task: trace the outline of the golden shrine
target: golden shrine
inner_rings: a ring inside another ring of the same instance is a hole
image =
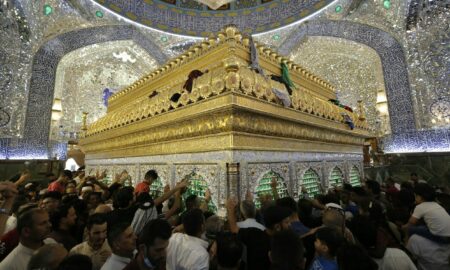
[[[357,114],[335,105],[328,100],[337,98],[333,86],[269,48],[255,42],[244,36],[232,25],[217,34],[193,46],[187,51],[128,87],[110,97],[106,115],[86,128],[85,136],[80,143],[86,155],[87,166],[115,166],[146,163],[150,164],[165,164],[173,166],[190,164],[189,170],[195,167],[201,171],[202,164],[220,164],[213,178],[225,177],[216,181],[228,181],[230,170],[237,175],[233,185],[238,189],[249,188],[250,181],[244,181],[245,177],[239,169],[230,169],[235,164],[285,162],[292,167],[298,156],[307,155],[296,161],[307,161],[308,153],[333,153],[343,163],[348,155],[352,155],[361,173],[362,147],[365,139],[370,136],[361,103]],[[294,85],[286,105],[272,89],[278,89],[285,94],[289,91],[283,82],[271,79],[270,75],[282,77],[281,63],[285,65]],[[251,68],[252,61],[251,56],[252,44],[256,50],[262,72]],[[176,173],[167,172],[167,181],[173,182],[176,175],[181,174],[180,169],[172,168]],[[191,80],[191,87],[186,88],[186,81],[193,70],[199,71],[196,77]],[[284,181],[301,181],[292,173],[286,173],[287,177]],[[210,159],[207,153],[223,153]],[[298,184],[287,184],[291,192]],[[142,173],[136,173],[135,180],[143,177]],[[342,168],[343,180],[348,169]],[[228,172],[221,174],[217,172],[226,168]],[[237,155],[246,152],[248,157],[242,160],[245,155]],[[354,127],[350,128],[348,124],[350,119]],[[229,186],[223,188],[231,193]],[[185,159],[178,159],[184,153]],[[277,156],[275,161],[270,159]]]

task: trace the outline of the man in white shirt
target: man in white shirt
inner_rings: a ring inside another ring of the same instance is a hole
[[[450,244],[440,244],[425,238],[418,235],[414,235],[409,238],[409,240],[407,244],[407,248],[414,256],[417,260],[418,265],[419,269],[426,270],[446,270],[450,269]]]
[[[106,215],[98,213],[89,217],[87,224],[88,240],[78,245],[71,249],[70,254],[80,254],[85,255],[90,257],[93,265],[92,270],[99,270],[103,265],[107,259],[111,254],[111,250],[106,240],[107,232],[107,228]]]
[[[130,224],[126,223],[120,223],[112,225],[108,232],[108,242],[110,246],[112,251],[112,255],[110,256],[100,270],[110,270],[115,269],[120,270],[126,267],[130,263],[133,258],[136,247],[136,242],[137,238]]]
[[[193,209],[186,213],[183,220],[183,223],[185,234],[181,233],[177,233],[173,234],[169,241],[169,245],[167,249],[167,256],[166,269],[177,270],[188,270],[192,269],[199,270],[209,270],[209,255],[207,250],[208,246],[208,243],[200,238],[204,231],[204,225],[205,221],[203,213],[200,209]]]
[[[244,221],[238,222],[237,225],[240,228],[255,228],[259,229],[263,231],[265,230],[265,226],[257,222],[255,218],[256,216],[256,208],[254,203],[250,200],[245,200],[240,203],[240,212],[244,219]]]
[[[416,266],[414,264],[405,252],[400,249],[394,248],[387,248],[382,258],[373,258],[376,263],[378,264],[379,268],[379,269],[388,270],[400,270],[398,269],[407,270],[417,270]]]
[[[21,270],[26,269],[29,261],[35,250],[39,249],[44,244],[43,240],[47,237],[51,230],[51,225],[48,213],[42,209],[34,208],[22,213],[18,218],[17,227],[20,237],[19,245],[0,263],[0,269],[15,270]]]
[[[68,254],[68,252],[63,245],[58,243],[52,244],[47,244],[43,246],[36,251],[35,251],[28,264],[28,269],[57,269],[59,265]]]
[[[378,269],[383,270],[417,270],[415,265],[405,252],[397,248],[387,248],[383,245],[377,245],[377,227],[368,217],[358,216],[353,219],[352,222],[353,232],[358,241],[367,251],[369,255],[378,265]]]
[[[409,235],[417,234],[439,243],[450,243],[450,216],[443,207],[438,204],[435,200],[436,194],[434,188],[424,183],[417,183],[414,188],[414,192],[416,196],[416,206],[412,215],[409,220],[408,224],[404,226],[404,229],[408,231]],[[412,226],[417,224],[422,218],[427,226]]]

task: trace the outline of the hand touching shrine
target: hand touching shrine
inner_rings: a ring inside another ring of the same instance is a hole
[[[209,188],[208,188],[205,193],[205,201],[208,203],[211,199],[211,192]]]
[[[228,211],[230,211],[230,210],[234,212],[235,209],[238,203],[236,198],[235,197],[231,197],[229,198],[228,198],[226,206]]]
[[[170,190],[170,186],[168,183],[164,188],[163,192],[166,193],[170,191],[171,189]]]
[[[178,191],[183,192],[183,191],[189,183],[189,181],[185,179],[176,184],[176,186],[172,189],[170,189],[170,185],[168,188],[166,185],[163,195],[159,197],[154,200],[155,205],[157,205],[161,204],[168,199]]]
[[[184,179],[178,183],[177,184],[175,187],[175,189],[181,189],[187,187],[189,185],[189,181],[188,179]]]
[[[252,201],[253,203],[254,198],[253,193],[250,192],[250,190],[247,190],[245,198],[245,200],[250,201]]]
[[[272,176],[272,180],[270,186],[271,184],[273,199],[275,200],[279,199],[279,196],[277,188],[278,185],[277,178],[276,176]]]
[[[273,175],[271,183],[271,187],[272,189],[276,189],[278,184],[277,179],[277,178],[278,177],[274,176]]]

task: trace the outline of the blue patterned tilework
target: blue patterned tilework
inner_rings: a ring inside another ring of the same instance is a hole
[[[393,134],[388,136],[383,139],[384,149],[385,153],[401,153],[434,152],[450,152],[450,130],[446,129],[441,129],[439,130],[426,130],[422,131],[410,132],[399,134]]]
[[[66,54],[74,50],[93,44],[117,40],[133,40],[155,58],[157,62],[161,64],[167,61],[168,57],[164,54],[154,42],[144,37],[135,27],[128,25],[119,25],[115,26],[105,26],[82,29],[62,34],[47,42],[38,50],[33,59],[32,73],[30,83],[29,93],[23,139],[20,139],[16,146],[8,145],[4,142],[6,150],[0,152],[5,154],[0,154],[0,159],[4,156],[11,159],[28,158],[35,158],[45,159],[50,157],[52,151],[49,151],[49,133],[51,117],[51,110],[54,92],[54,86],[57,66],[62,57]],[[60,151],[60,156],[65,156]]]
[[[157,0],[94,0],[99,4],[112,11],[137,23],[164,31],[168,31],[174,33],[195,36],[206,36],[210,33],[219,31],[226,25],[233,24],[240,28],[244,33],[258,33],[266,31],[290,24],[314,13],[320,10],[334,2],[334,0],[276,0],[249,8],[230,10],[201,10],[180,8]]]

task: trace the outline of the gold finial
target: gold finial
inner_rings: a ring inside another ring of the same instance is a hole
[[[364,121],[366,120],[364,109],[364,107],[362,101],[363,100],[359,100],[356,102],[358,102],[359,118],[359,120]]]
[[[212,46],[216,45],[217,41],[216,43],[216,37],[212,34],[210,34],[208,38],[208,42],[210,46]]]
[[[217,35],[219,40],[219,42],[224,42],[225,40],[225,33],[221,31],[221,33],[220,31]]]
[[[202,41],[200,45],[202,50],[207,50],[209,47],[209,42],[205,39],[206,40]]]
[[[242,39],[242,42],[244,46],[249,46],[250,42],[250,38],[248,36],[244,36]]]
[[[81,130],[82,130],[85,135],[87,131],[87,115],[90,113],[86,112],[82,112],[82,126]]]
[[[226,38],[229,39],[236,39],[236,34],[239,32],[236,26],[234,25],[230,25],[225,28]]]

